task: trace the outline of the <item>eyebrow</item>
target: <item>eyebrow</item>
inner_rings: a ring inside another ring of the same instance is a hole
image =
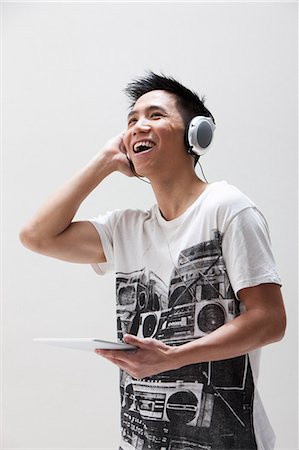
[[[157,109],[163,111],[161,112],[167,113],[167,112],[162,106],[156,105],[153,105],[149,106],[145,109],[146,111],[157,110]],[[130,111],[127,118],[129,119],[131,116],[138,113],[138,110],[133,110],[131,111]]]

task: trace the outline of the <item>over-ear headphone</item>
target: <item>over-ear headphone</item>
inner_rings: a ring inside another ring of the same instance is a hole
[[[185,130],[185,134],[184,138],[188,153],[198,156],[204,155],[207,151],[212,141],[214,131],[216,127],[213,121],[210,117],[200,116],[195,116],[187,125]]]

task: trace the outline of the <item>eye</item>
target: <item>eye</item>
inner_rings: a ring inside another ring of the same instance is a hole
[[[157,111],[158,112],[153,112],[151,115],[151,117],[160,117],[164,115],[162,113]]]
[[[135,118],[130,118],[128,122],[128,126],[132,125],[133,123],[137,121],[137,119]]]

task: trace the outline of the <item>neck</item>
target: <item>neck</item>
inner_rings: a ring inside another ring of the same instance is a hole
[[[168,221],[176,218],[183,214],[186,210],[202,193],[208,184],[199,179],[193,170],[192,174],[188,173],[185,175],[181,173],[181,175],[169,177],[163,180],[156,180],[152,179],[151,182],[157,201],[160,210],[163,217]]]

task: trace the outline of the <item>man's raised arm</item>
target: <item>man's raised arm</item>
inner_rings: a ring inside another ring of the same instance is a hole
[[[108,141],[102,150],[82,169],[73,177],[53,194],[43,205],[37,213],[22,229],[20,233],[20,239],[24,246],[33,251],[52,257],[72,262],[86,263],[106,262],[105,257],[99,236],[92,224],[87,221],[72,222],[74,217],[82,202],[96,187],[102,180],[115,171],[119,171],[128,176],[133,176],[125,154],[125,150],[121,134]]]

